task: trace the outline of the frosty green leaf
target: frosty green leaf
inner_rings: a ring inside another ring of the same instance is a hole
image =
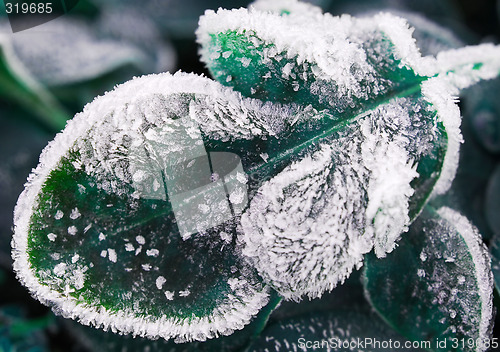
[[[454,96],[458,89],[499,74],[498,47],[487,45],[422,58],[405,20],[385,13],[362,19],[322,15],[312,7],[306,14],[283,13],[275,14],[252,10],[207,12],[200,22],[198,34],[203,57],[216,79],[238,91],[201,77],[185,74],[149,76],[131,81],[89,104],[45,150],[18,203],[15,212],[14,260],[20,279],[41,300],[63,314],[83,322],[141,336],[174,338],[178,341],[202,340],[241,329],[268,301],[268,285],[285,298],[299,300],[304,296],[317,297],[336,286],[362,265],[365,254],[373,250],[379,258],[394,250],[397,240],[421,211],[429,197],[447,191],[457,168],[460,119]]]
[[[492,331],[493,312],[492,295],[493,281],[488,253],[477,230],[463,216],[451,209],[444,207],[436,211],[426,208],[422,214],[412,225],[409,232],[400,242],[399,249],[381,261],[370,254],[366,260],[364,283],[367,296],[373,306],[393,328],[411,340],[433,342],[433,351],[486,351]],[[475,341],[476,343],[452,347],[452,338]],[[446,348],[435,345],[436,339],[443,340],[448,339]]]
[[[85,324],[151,338],[175,338],[177,342],[206,339],[229,334],[247,324],[268,301],[268,290],[248,265],[242,262],[234,243],[235,220],[222,214],[211,227],[202,227],[196,236],[184,236],[177,223],[182,219],[174,211],[174,203],[169,200],[171,193],[160,187],[166,179],[157,179],[157,188],[152,178],[173,175],[164,173],[170,161],[181,170],[194,169],[199,160],[193,153],[203,142],[198,135],[202,130],[205,136],[217,133],[229,139],[246,138],[272,129],[259,111],[260,105],[250,101],[246,103],[236,94],[207,79],[191,75],[178,74],[174,76],[165,74],[133,80],[89,104],[43,152],[39,166],[30,177],[29,182],[16,207],[13,247],[14,267],[23,283],[42,301],[64,316],[74,318]],[[234,205],[231,210],[235,211],[242,200],[237,185],[245,185],[247,181],[244,172],[228,178],[222,172],[218,178],[226,183],[218,188],[222,191],[227,190],[228,198],[214,201],[210,172],[204,185],[193,195],[177,205],[183,211],[194,199],[202,212],[216,210],[229,202]],[[151,178],[151,188],[143,188],[145,178]],[[211,129],[221,123],[227,128]],[[137,152],[142,149],[150,154]]]
[[[313,11],[289,11],[284,15],[241,9],[229,11],[207,12],[200,22],[198,40],[202,46],[201,54],[213,76],[223,84],[233,87],[244,95],[284,103],[292,102],[307,107],[316,117],[296,120],[286,131],[288,135],[273,149],[292,150],[302,158],[281,170],[280,174],[262,185],[242,218],[244,252],[263,276],[285,297],[297,299],[306,293],[313,298],[334,287],[348,276],[353,268],[361,265],[364,254],[374,248],[378,256],[383,256],[394,248],[395,241],[419,212],[432,193],[442,193],[448,188],[456,169],[460,136],[459,129],[459,114],[446,82],[438,77],[430,79],[424,74],[431,69],[430,58],[421,58],[405,20],[386,14],[380,14],[370,18],[358,19],[349,16],[335,17]],[[267,152],[271,161],[279,160],[280,152]],[[392,172],[398,177],[388,180]]]

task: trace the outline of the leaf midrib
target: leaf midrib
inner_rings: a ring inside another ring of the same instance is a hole
[[[422,82],[428,79],[427,76],[416,84],[399,92],[394,93],[381,100],[376,102],[364,111],[350,118],[347,118],[334,125],[323,132],[312,138],[308,139],[297,145],[271,157],[265,162],[249,168],[247,173],[251,174],[256,173],[264,168],[267,164],[275,164],[284,160],[291,155],[297,154],[324,139],[339,131],[345,127],[362,119],[368,115],[380,106],[390,103],[394,99],[403,97],[407,97],[419,91],[420,91]]]

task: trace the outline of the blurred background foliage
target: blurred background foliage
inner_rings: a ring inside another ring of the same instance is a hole
[[[261,336],[256,336],[264,324],[258,317],[253,325],[231,337],[218,339],[205,344],[200,343],[177,345],[170,342],[135,339],[93,329],[54,316],[49,309],[39,304],[17,281],[11,267],[10,244],[14,206],[31,169],[36,166],[41,150],[64,126],[66,120],[82,110],[85,104],[119,84],[139,75],[179,70],[209,75],[198,59],[194,33],[199,16],[207,9],[246,7],[250,1],[182,0],[81,0],[69,13],[43,25],[13,34],[5,13],[4,3],[0,2],[0,325],[0,351],[177,351],[264,350],[271,346],[268,341],[295,341],[302,336],[312,339],[322,337],[306,327],[331,327],[340,338],[344,335],[400,339],[371,309],[364,297],[358,272],[342,286],[318,300],[297,303],[285,302],[271,316]],[[478,228],[491,249],[496,283],[500,282],[499,248],[500,234],[500,79],[482,83],[464,92],[460,98],[463,120],[462,125],[465,142],[462,147],[458,174],[449,193],[435,201],[435,205],[448,204],[466,215]],[[407,18],[416,29],[415,36],[423,54],[430,55],[444,49],[485,42],[498,43],[500,36],[500,1],[490,0],[310,0],[314,4],[335,15],[345,13],[356,15],[381,11],[390,11]],[[495,337],[500,337],[498,318]]]

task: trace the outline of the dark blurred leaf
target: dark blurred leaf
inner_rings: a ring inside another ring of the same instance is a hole
[[[328,310],[281,320],[269,325],[247,351],[252,352],[259,352],[272,351],[277,352],[300,351],[362,351],[366,352],[385,351],[394,351],[400,348],[405,351],[422,351],[405,344],[409,342],[389,328],[371,311],[351,309],[346,306],[344,310]]]
[[[19,62],[15,54],[11,45],[6,36],[0,35],[0,99],[7,101],[12,101],[19,105],[22,109],[32,114],[23,116],[31,116],[35,118],[49,130],[54,131],[58,131],[63,128],[69,115],[60,105],[51,94],[36,81]]]
[[[0,150],[0,263],[6,267],[10,267],[11,259],[10,255],[11,249],[10,243],[12,238],[13,214],[14,207],[26,181],[31,169],[37,165],[39,156],[42,149],[53,136],[37,126],[29,122],[29,118],[25,117],[26,111],[9,109],[4,105],[0,105],[0,122],[2,126],[0,130],[0,139],[2,142],[2,147]]]
[[[167,44],[156,42],[152,53],[147,52],[141,47],[147,42],[147,38],[140,38],[140,28],[148,25],[134,26],[134,17],[128,18],[129,26],[119,26],[119,22],[104,18],[107,34],[101,22],[93,23],[66,16],[52,22],[12,35],[6,34],[6,38],[12,46],[14,55],[10,58],[19,66],[23,66],[25,71],[30,72],[35,79],[46,87],[71,110],[73,114],[80,111],[86,103],[90,102],[94,97],[112,89],[117,84],[122,83],[137,75],[156,72],[157,61],[162,60],[164,68],[172,68],[175,61],[175,56]],[[118,35],[126,30],[116,28],[129,28],[130,37]],[[129,39],[132,35],[139,36],[138,40]],[[127,20],[122,15],[121,20]],[[157,53],[162,57],[156,58]]]
[[[2,305],[0,308],[0,351],[5,352],[50,352],[47,336],[45,335],[46,331],[54,322],[54,316],[51,314],[38,318],[26,319],[22,306],[8,305]]]
[[[494,278],[495,286],[498,293],[500,294],[500,235],[497,235],[491,240],[489,248],[491,257],[491,262],[492,270]]]
[[[490,227],[492,231],[496,237],[500,236],[500,165],[497,164],[495,170],[491,175],[489,182],[487,183],[485,204],[484,205],[486,218]]]
[[[463,92],[463,98],[465,102],[464,114],[465,122],[465,128],[470,128],[475,139],[487,152],[497,155],[500,155],[500,101],[499,97],[500,91],[500,78],[494,80],[481,82]]]

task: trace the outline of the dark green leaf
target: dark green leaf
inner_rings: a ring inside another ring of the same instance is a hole
[[[496,154],[500,154],[500,103],[498,99],[498,92],[500,88],[500,79],[486,81],[479,84],[464,91],[463,97],[465,106],[464,113],[465,117],[475,139],[484,149],[490,153]]]
[[[412,225],[409,232],[402,239],[398,249],[383,259],[378,259],[371,255],[367,257],[364,278],[365,290],[372,305],[384,319],[397,331],[413,341],[431,341],[433,351],[485,351],[489,346],[492,329],[492,296],[493,282],[488,253],[477,230],[462,216],[453,210],[442,207],[437,212],[427,207],[422,214]],[[455,343],[462,339],[475,343]],[[436,341],[446,341],[438,345]]]
[[[231,159],[234,165],[220,165],[219,156],[235,154],[211,152],[207,155],[195,121],[188,118],[190,109],[204,109],[208,99],[222,104],[226,97],[205,79],[187,75],[163,75],[134,81],[97,100],[67,127],[44,152],[40,165],[31,177],[30,185],[20,198],[15,216],[16,222],[15,265],[23,281],[39,299],[67,317],[78,318],[81,322],[147,337],[175,338],[179,342],[217,337],[242,328],[268,301],[268,289],[262,284],[252,268],[243,262],[235,243],[236,217],[246,203],[245,189],[247,180],[238,158]],[[205,86],[205,93],[195,94],[182,91]],[[131,102],[134,106],[127,117],[122,115],[123,108]],[[122,93],[132,99],[123,106]],[[206,122],[202,128],[207,132],[212,125]],[[217,172],[221,180],[211,180]],[[27,222],[18,219],[26,216]],[[228,132],[235,132],[231,126]]]
[[[423,351],[418,348],[413,348],[412,344],[386,326],[375,314],[368,311],[344,310],[336,310],[310,314],[305,314],[301,316],[280,321],[268,326],[258,340],[253,343],[247,351],[251,352],[270,351],[282,352],[295,351],[362,351],[366,352],[385,351],[394,351],[401,348],[405,351]]]

